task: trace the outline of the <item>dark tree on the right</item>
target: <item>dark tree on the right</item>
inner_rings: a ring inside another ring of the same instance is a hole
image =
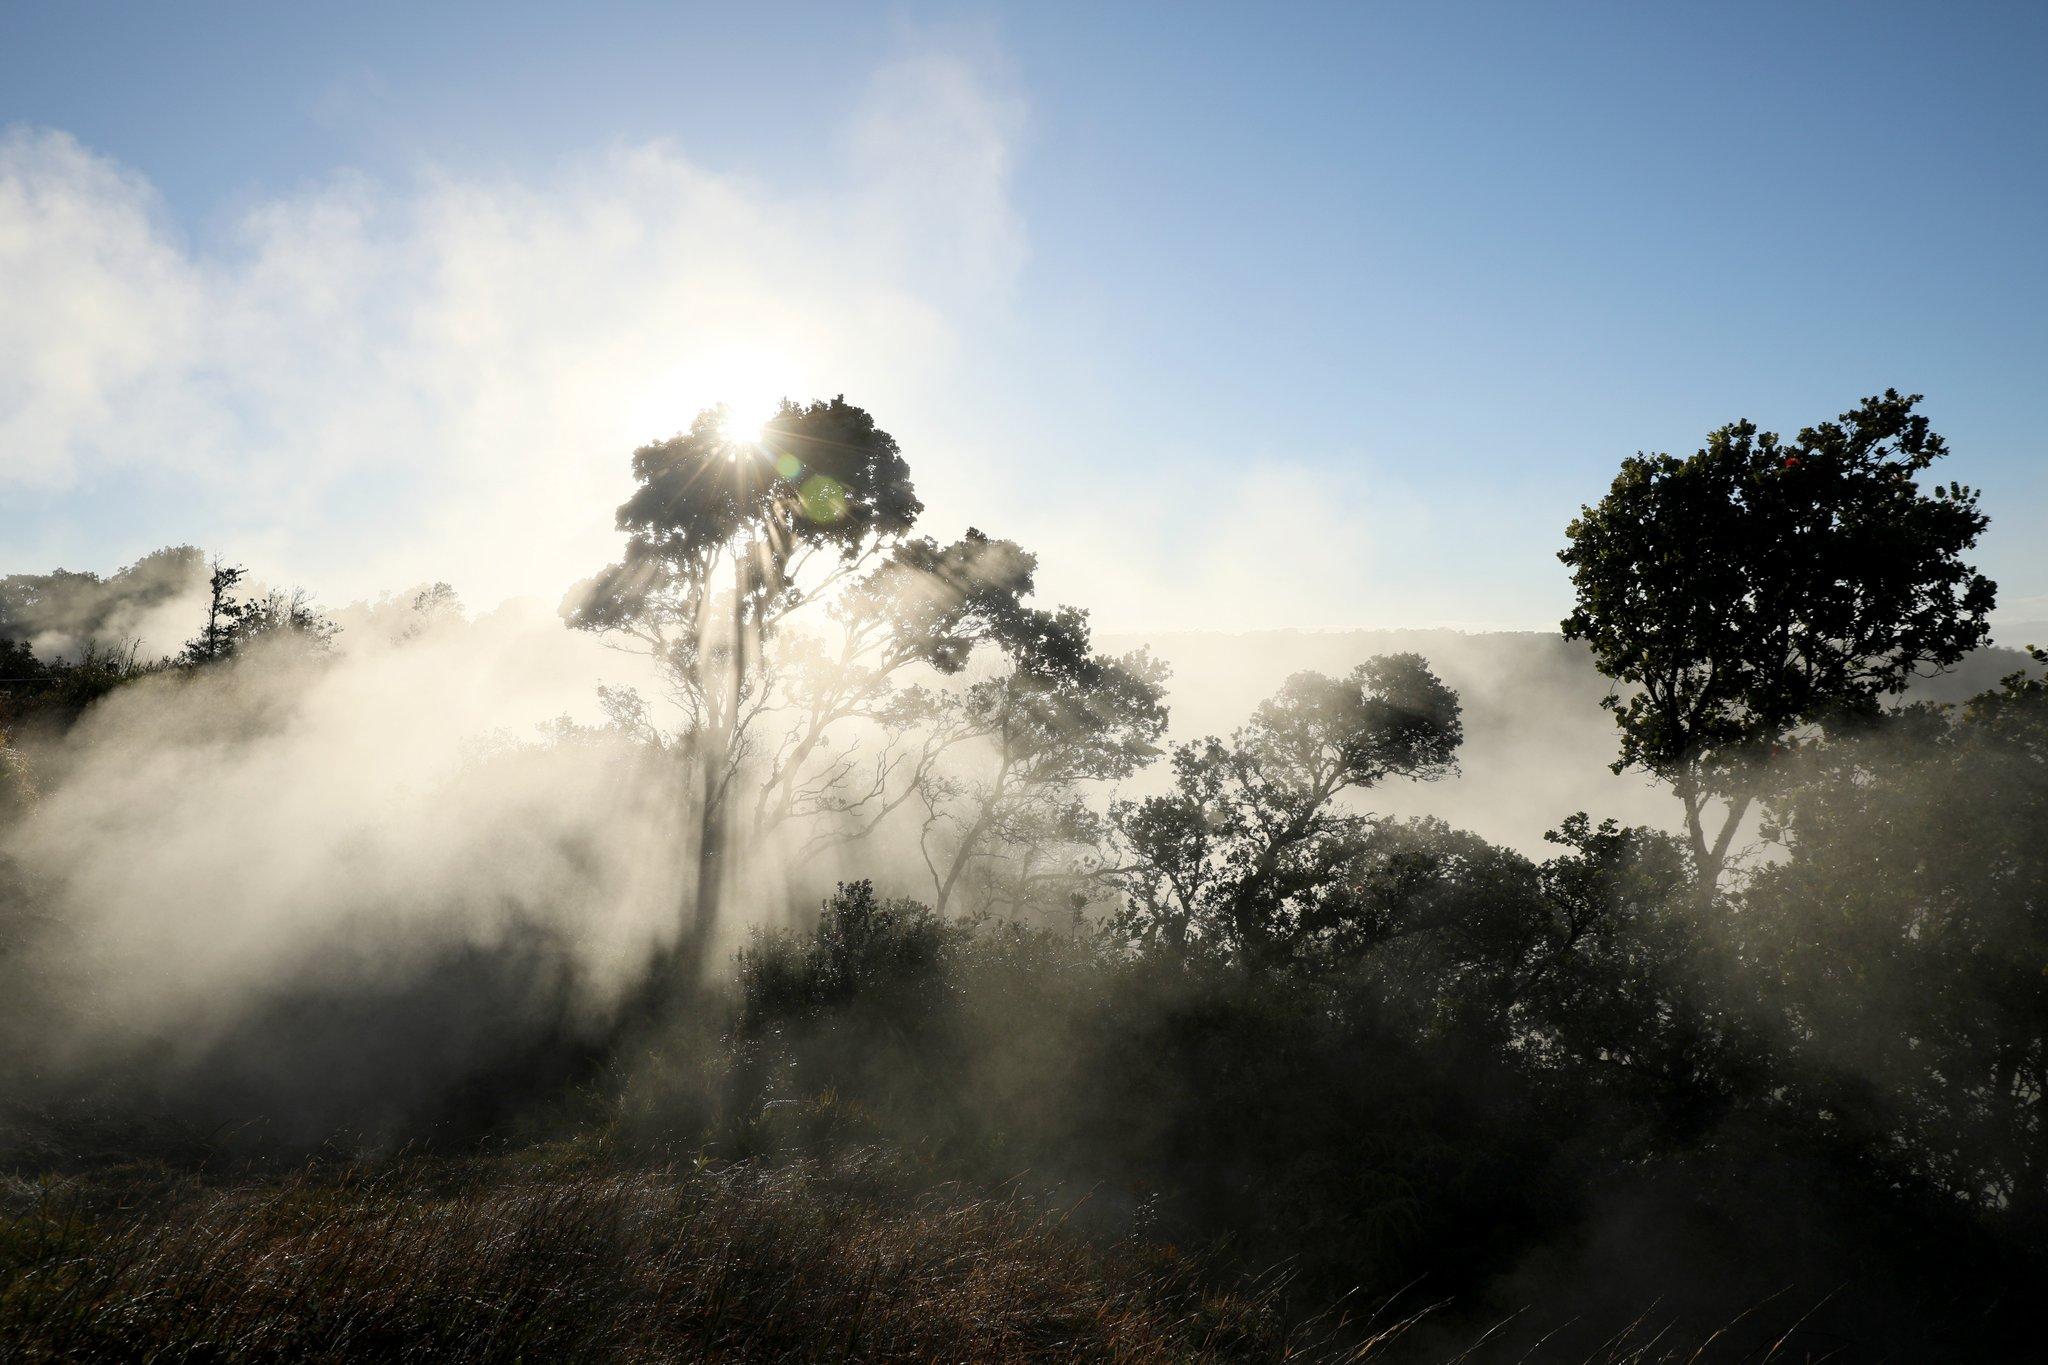
[[[1988,522],[1973,490],[1956,483],[1923,487],[1919,478],[1947,449],[1909,397],[1890,390],[1788,442],[1744,420],[1718,429],[1691,458],[1640,454],[1625,461],[1607,496],[1572,522],[1561,558],[1571,569],[1578,605],[1562,626],[1567,638],[1588,640],[1599,668],[1629,689],[1608,699],[1623,735],[1616,771],[1639,766],[1670,784],[1680,799],[1702,895],[1718,884],[1740,822],[1771,783],[1771,761],[1808,733],[1869,716],[1918,669],[1951,665],[1986,639],[1995,586],[1963,560]],[[1710,832],[1707,817],[1718,802],[1722,823]]]

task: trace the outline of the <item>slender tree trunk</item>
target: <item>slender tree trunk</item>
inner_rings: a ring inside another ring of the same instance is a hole
[[[1008,773],[1006,762],[977,819],[963,836],[947,873],[937,889],[934,911],[943,914],[954,890],[966,867],[978,850],[979,843],[992,821],[998,804],[1003,796]]]
[[[1684,807],[1686,832],[1695,867],[1695,893],[1701,909],[1710,905],[1718,888],[1734,838],[1753,800],[1752,794],[1746,792],[1728,799],[1728,807],[1720,828],[1710,845],[1705,834],[1705,809],[1710,799],[1689,776],[1680,778],[1674,785]]]
[[[937,887],[934,911],[943,914],[959,879],[977,851],[981,839],[994,819],[997,809],[1006,793],[1013,760],[1008,741],[1007,720],[1001,732],[1003,754],[997,773],[976,820],[963,836],[947,874]]]
[[[1748,792],[1729,799],[1727,812],[1722,827],[1710,852],[1710,861],[1704,870],[1710,890],[1716,887],[1725,868],[1733,840],[1752,802],[1752,797]]]
[[[704,690],[710,703],[700,761],[700,799],[695,887],[691,903],[685,906],[678,965],[692,983],[701,979],[715,943],[729,881],[730,809],[730,770],[737,741],[745,663],[743,651],[745,552],[735,550],[728,676]]]
[[[706,753],[703,764],[694,893],[691,905],[686,906],[681,967],[694,981],[704,970],[721,914],[725,882],[727,831],[726,812],[718,794],[717,769],[723,765],[725,757]]]
[[[963,836],[945,876],[937,887],[934,908],[935,912],[943,914],[954,890],[968,863],[975,854],[979,840],[986,828],[993,811],[993,803],[985,807],[982,814]]]

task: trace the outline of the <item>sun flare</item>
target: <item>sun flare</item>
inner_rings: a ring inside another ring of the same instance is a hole
[[[786,396],[803,388],[807,369],[782,351],[724,335],[713,347],[673,355],[648,372],[637,389],[639,397],[633,409],[632,426],[638,440],[650,433],[670,434],[687,430],[695,418],[708,410],[723,409],[717,428],[727,455],[760,448],[767,426],[776,416]]]
[[[758,448],[765,438],[766,425],[773,412],[755,408],[746,408],[728,404],[726,413],[720,422],[720,432],[731,448],[732,458],[736,459],[745,451]]]

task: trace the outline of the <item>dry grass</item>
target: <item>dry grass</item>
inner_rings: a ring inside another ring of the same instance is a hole
[[[1814,1348],[1750,1315],[1682,1345],[1676,1323],[1646,1314],[1590,1349],[1556,1340],[1574,1321],[1541,1326],[1517,1312],[1489,1327],[1447,1321],[1427,1302],[1358,1319],[1332,1313],[1306,1320],[1289,1307],[1284,1276],[1234,1280],[1205,1259],[1137,1237],[1103,1244],[1024,1198],[979,1196],[954,1185],[935,1189],[876,1153],[832,1163],[624,1166],[596,1143],[535,1148],[491,1158],[312,1164],[292,1173],[229,1179],[194,1165],[127,1165],[33,1178],[0,1175],[0,1362],[89,1361],[894,1361],[1540,1361],[1588,1365],[1700,1365],[1719,1359],[1793,1362],[1863,1358],[1840,1343]]]
[[[957,1191],[890,1197],[848,1167],[602,1169],[580,1161],[529,1157],[321,1168],[237,1184],[148,1169],[12,1185],[0,1215],[0,1355],[11,1360],[821,1360],[1162,1361],[1296,1358],[1328,1354],[1284,1325],[1275,1287],[1217,1291],[1189,1257],[1136,1243],[1096,1246],[1022,1200],[974,1198]]]

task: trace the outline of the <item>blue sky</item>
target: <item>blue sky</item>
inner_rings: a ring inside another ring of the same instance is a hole
[[[726,384],[845,390],[903,437],[940,532],[971,521],[1043,549],[1047,587],[1117,626],[1552,625],[1568,601],[1555,553],[1564,523],[1634,449],[1693,449],[1708,428],[1741,415],[1790,431],[1890,385],[1919,392],[1955,452],[1946,474],[1981,486],[1995,523],[1981,554],[2016,619],[2048,619],[2048,9],[2037,5],[652,6],[7,4],[0,7],[0,114],[29,203],[84,203],[92,231],[50,211],[30,217],[52,240],[0,264],[23,282],[114,302],[60,311],[83,340],[33,319],[0,324],[0,354],[19,375],[48,376],[87,353],[93,380],[0,440],[8,568],[111,565],[164,541],[202,540],[338,598],[445,576],[481,595],[548,592],[601,547],[631,446]],[[621,428],[589,413],[617,399],[604,374],[671,344],[675,412],[640,404]],[[450,358],[475,335],[503,349],[522,328],[561,347],[516,380],[520,418],[490,419],[524,353],[469,366]],[[660,269],[677,313],[620,323],[634,350],[604,350],[606,307],[638,309],[631,271]],[[112,337],[156,338],[197,358],[166,371]],[[502,268],[450,302],[464,260]],[[566,282],[542,299],[523,282],[538,270]],[[688,250],[644,245],[673,227]]]

